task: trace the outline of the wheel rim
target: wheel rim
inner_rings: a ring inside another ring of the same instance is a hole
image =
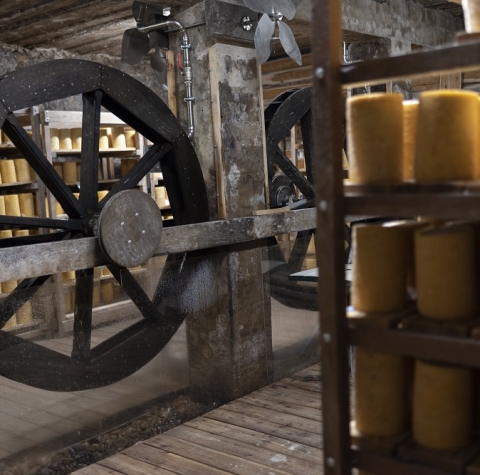
[[[45,235],[1,240],[1,247],[64,239],[76,239],[94,234],[91,224],[113,197],[134,188],[156,163],[160,164],[176,225],[209,221],[206,187],[196,154],[190,141],[168,107],[146,86],[119,71],[93,62],[74,60],[55,60],[20,70],[5,76],[0,85],[0,115],[2,128],[63,208],[68,217],[66,221],[47,219],[0,217],[0,226],[60,228],[64,231]],[[194,270],[183,265],[186,255],[173,255],[168,258],[153,299],[149,298],[128,270],[112,262],[108,268],[143,316],[142,320],[91,349],[93,268],[76,271],[75,302],[72,357],[67,356],[0,330],[0,374],[16,381],[47,390],[66,391],[90,389],[107,385],[131,375],[158,354],[181,325],[187,314],[171,311],[174,307],[169,299],[187,289]],[[76,198],[17,120],[13,111],[80,94],[82,95],[83,107],[80,196]],[[98,156],[101,106],[107,109],[152,142],[152,146],[127,174],[98,202],[98,160]],[[0,323],[1,327],[51,276],[23,280],[0,305]]]

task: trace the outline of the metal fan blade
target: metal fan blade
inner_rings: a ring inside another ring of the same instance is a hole
[[[167,71],[168,67],[166,59],[163,55],[160,50],[156,50],[150,54],[150,60],[151,66],[157,79],[161,85],[164,90],[168,90],[167,81]]]
[[[257,58],[259,62],[263,64],[267,61],[270,56],[271,52],[271,41],[275,28],[275,22],[271,20],[268,14],[264,14],[258,23],[255,33],[254,40],[256,51]]]
[[[301,1],[302,0],[293,1],[295,0],[276,0],[275,7],[276,11],[282,14],[289,20],[293,19],[296,13],[297,8]]]
[[[148,34],[140,32],[137,28],[125,30],[122,43],[122,52],[121,54],[122,60],[131,65],[138,64],[149,51],[150,49],[150,44]]]
[[[256,12],[263,13],[272,14],[274,10],[274,6],[275,2],[274,0],[244,0],[244,2],[245,6],[251,10]]]
[[[278,22],[279,30],[279,38],[282,45],[284,49],[288,56],[292,58],[298,65],[302,65],[302,58],[301,53],[296,42],[292,31],[289,26],[281,21]]]

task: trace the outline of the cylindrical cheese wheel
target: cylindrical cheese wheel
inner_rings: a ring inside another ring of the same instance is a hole
[[[355,411],[355,424],[360,434],[380,437],[401,434],[407,430],[407,358],[401,356],[373,353],[357,347],[355,351],[355,376],[354,389]]]
[[[111,137],[112,147],[118,149],[124,149],[127,147],[126,142],[125,130],[123,126],[119,126],[117,127],[112,127],[111,130]]]
[[[11,238],[13,234],[12,235],[12,230],[0,230],[0,239]]]
[[[101,288],[101,301],[103,305],[106,305],[112,303],[114,299],[113,286],[113,282],[109,281],[103,281],[102,280],[100,290]]]
[[[135,135],[136,137],[136,131],[131,129],[126,129],[125,132],[126,146],[130,148],[135,148],[136,146]]]
[[[349,178],[352,183],[387,183],[403,181],[403,96],[399,94],[389,94],[375,93],[370,95],[355,96],[347,100],[347,139],[349,154]]]
[[[54,128],[50,128],[50,144],[51,150],[56,150],[60,149],[60,147],[59,130]]]
[[[478,147],[479,110],[477,93],[469,91],[440,90],[421,93],[418,110],[416,150],[415,155],[415,178],[417,182],[425,183],[458,180],[473,180],[475,176],[475,165]]]
[[[9,280],[11,281],[2,282],[2,293],[9,293],[16,289],[17,285],[17,281],[15,280]]]
[[[2,182],[5,183],[16,183],[17,181],[16,173],[15,169],[15,165],[13,160],[0,160],[0,172],[2,176]]]
[[[406,260],[407,246],[404,230],[398,227],[388,227],[380,225],[358,225],[353,227],[353,260],[352,264],[353,277],[351,293],[352,306],[357,310],[365,312],[393,312],[403,309],[406,303]]]
[[[425,447],[437,450],[454,450],[464,447],[470,442],[472,435],[472,399],[473,395],[472,380],[472,369],[466,368],[443,366],[417,360],[415,366],[413,405],[413,435],[416,442]]]
[[[1,196],[0,194],[0,215],[6,215],[5,200],[4,196]]]
[[[92,306],[94,307],[98,307],[101,305],[100,292],[100,286],[99,282],[95,282],[93,287],[93,291]]]
[[[18,195],[19,199],[19,203],[21,215],[24,216],[32,217],[36,216],[35,213],[35,208],[34,203],[33,194],[29,193],[23,193]]]
[[[61,163],[54,163],[53,166],[55,170],[59,175],[63,180],[63,164]]]
[[[55,201],[55,212],[57,216],[65,214],[65,212],[63,208],[58,201]]]
[[[76,276],[76,275],[75,271],[67,271],[62,273],[62,280],[67,282],[75,280]]]
[[[476,316],[478,305],[477,291],[478,285],[478,279],[476,269],[476,260],[475,237],[473,227],[468,225],[454,225],[418,231],[415,236],[415,262],[418,311],[425,317],[442,320],[467,318]]]
[[[101,128],[100,131],[99,144],[99,148],[102,149],[106,149],[110,148],[109,143],[109,128]]]
[[[80,163],[76,163],[76,181],[80,182],[81,178],[81,165]]]
[[[403,102],[403,180],[410,180],[414,178],[414,166],[415,144],[417,126],[418,100],[409,100]]]
[[[70,131],[72,143],[72,148],[76,150],[81,149],[82,141],[82,129],[80,128],[71,128]]]
[[[13,233],[13,237],[22,237],[29,236],[29,230],[27,229],[16,229],[18,230],[13,230],[12,235]]]
[[[475,33],[480,32],[480,0],[462,0],[462,4],[464,16],[465,26],[465,31],[468,33]]]
[[[156,203],[159,208],[164,208],[165,206],[165,189],[163,186],[159,186],[154,188],[155,192],[155,199]]]
[[[68,150],[72,149],[72,140],[70,130],[69,128],[63,128],[58,130],[60,149],[64,150]]]
[[[66,184],[67,183],[73,183],[77,182],[77,167],[75,162],[66,162],[64,163],[63,164],[63,178]]]
[[[18,182],[27,182],[31,181],[30,166],[26,160],[24,159],[14,159],[13,162],[14,162],[16,177]]]
[[[132,169],[137,162],[137,160],[133,159],[123,159],[121,162],[121,173],[122,177],[126,175],[128,172],[128,171]]]
[[[4,195],[5,203],[6,214],[12,216],[21,216],[19,201],[19,196],[15,194],[11,195]]]
[[[97,192],[98,200],[99,202],[108,194],[109,190],[101,190]]]
[[[32,323],[33,317],[31,302],[29,301],[28,301],[17,311],[16,316],[16,320],[17,324],[27,324]]]
[[[3,330],[8,330],[16,326],[17,325],[16,316],[17,315],[13,315],[5,324],[2,329]]]

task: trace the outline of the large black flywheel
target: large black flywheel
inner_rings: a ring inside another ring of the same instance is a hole
[[[276,97],[268,106],[265,111],[266,138],[267,158],[271,208],[287,206],[292,209],[301,209],[314,207],[313,137],[312,88],[305,88],[296,90],[289,90]],[[278,264],[270,272],[271,295],[281,303],[289,307],[310,310],[318,310],[318,300],[317,289],[313,287],[307,287],[289,279],[290,275],[301,270],[307,255],[307,251],[314,234],[314,229],[297,233],[292,249],[287,260],[279,247],[275,238],[269,238],[269,260]],[[282,149],[280,143],[298,123],[300,124],[304,150],[305,172],[300,171]],[[345,235],[348,245],[350,240],[350,229],[345,225]]]
[[[93,62],[74,60],[58,60],[43,63],[7,74],[0,81],[0,123],[2,128],[64,210],[69,219],[58,219],[0,216],[0,227],[49,229],[53,232],[1,240],[0,247],[29,246],[35,252],[36,244],[61,240],[71,240],[72,256],[77,242],[85,237],[97,237],[111,272],[143,318],[94,347],[91,343],[94,276],[93,267],[76,271],[73,341],[71,357],[3,330],[0,331],[0,375],[39,388],[58,391],[75,391],[105,386],[129,376],[155,357],[172,337],[186,317],[186,312],[179,311],[175,301],[178,295],[187,291],[195,271],[185,264],[186,254],[168,256],[153,298],[149,297],[127,268],[145,262],[154,252],[162,231],[161,218],[152,199],[134,188],[155,165],[160,164],[176,225],[209,221],[206,189],[202,173],[194,148],[176,118],[157,95],[138,81],[119,71]],[[82,95],[83,107],[80,192],[78,200],[17,119],[14,111],[78,95]],[[102,106],[153,143],[148,150],[125,176],[120,179],[99,203],[97,196],[99,152],[100,114]],[[0,329],[49,280],[50,275],[22,280],[0,304]]]

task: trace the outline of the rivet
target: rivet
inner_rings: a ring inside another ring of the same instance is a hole
[[[142,234],[146,234],[146,230],[142,230]]]
[[[322,67],[317,67],[315,70],[315,77],[318,79],[323,79],[325,76],[325,69]]]
[[[326,463],[328,467],[333,468],[335,465],[335,459],[333,457],[329,457],[326,459]]]
[[[132,242],[132,240],[128,240],[128,244],[131,244]]]
[[[123,222],[121,222],[121,226],[124,226],[126,224]]]
[[[330,343],[331,341],[331,335],[328,333],[324,333],[323,335],[322,333],[322,338],[325,343]]]
[[[327,201],[325,200],[321,200],[319,203],[319,208],[322,212],[326,212],[328,207]]]
[[[135,216],[138,217],[139,215],[138,211],[136,214],[135,212]]]

